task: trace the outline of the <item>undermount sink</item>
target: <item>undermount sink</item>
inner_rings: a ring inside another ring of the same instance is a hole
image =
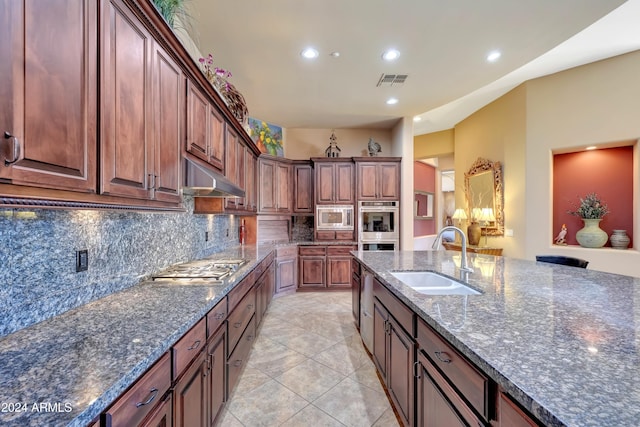
[[[401,271],[391,273],[394,277],[418,292],[429,295],[480,295],[481,293],[457,281],[430,271]]]

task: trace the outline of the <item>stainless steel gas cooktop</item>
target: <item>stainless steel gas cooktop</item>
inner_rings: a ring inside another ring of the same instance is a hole
[[[172,266],[152,276],[155,281],[161,280],[166,281],[179,278],[181,282],[204,283],[222,282],[226,278],[230,276],[234,273],[243,265],[248,261],[244,259],[202,259]]]

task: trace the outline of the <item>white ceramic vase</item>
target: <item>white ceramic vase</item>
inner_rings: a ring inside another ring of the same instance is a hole
[[[599,226],[601,219],[583,219],[584,223],[584,227],[576,232],[576,239],[580,245],[580,246],[588,248],[599,248],[604,246],[608,240],[608,235]]]

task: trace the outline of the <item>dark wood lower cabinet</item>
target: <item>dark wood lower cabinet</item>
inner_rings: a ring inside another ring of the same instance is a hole
[[[226,400],[226,362],[225,358],[226,354],[225,344],[226,342],[226,325],[223,325],[214,336],[209,339],[207,347],[208,371],[208,382],[207,380],[208,394],[207,402],[208,410],[208,420],[209,426],[213,426],[217,419]]]
[[[430,372],[428,368],[432,366],[425,356],[421,353],[418,354],[417,375],[417,417],[415,425],[418,427],[438,427],[445,426],[449,427],[462,426],[483,426],[481,423],[468,424],[463,417],[439,387],[443,385],[446,386],[446,381],[434,370]]]
[[[327,286],[335,288],[343,287],[344,288],[351,288],[351,256],[328,256],[327,258]]]
[[[326,278],[325,280],[326,268],[326,256],[300,256],[299,261],[300,265],[299,286],[301,288],[325,288]]]
[[[501,391],[498,394],[497,405],[498,411],[496,424],[491,424],[500,427],[535,427],[540,425],[514,402],[512,401],[510,397]]]
[[[415,343],[411,336],[405,331],[380,301],[374,300],[374,347],[373,355],[374,361],[385,383],[393,402],[404,425],[408,426],[412,424],[414,405],[414,376],[413,369],[414,365]]]
[[[174,395],[170,392],[165,395],[162,401],[152,412],[149,416],[141,425],[141,427],[171,427],[173,424],[172,418],[173,412],[173,401],[172,396]]]
[[[207,396],[208,366],[207,353],[202,350],[193,362],[176,384],[174,392],[175,404],[175,420],[174,427],[207,427]]]

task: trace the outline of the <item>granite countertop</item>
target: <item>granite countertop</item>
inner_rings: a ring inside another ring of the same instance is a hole
[[[390,270],[429,270],[459,279],[461,252],[445,251],[401,252],[353,252],[389,289],[474,363],[534,415],[546,424],[553,426],[637,426],[640,415],[640,279],[572,267],[487,255],[467,254],[475,272],[468,275],[467,284],[480,291],[481,295],[457,296],[431,296],[420,294],[393,277]]]
[[[252,246],[248,245],[214,254],[208,258],[246,258],[249,262],[224,284],[207,286],[175,285],[159,282],[145,282],[16,332],[0,339],[0,424],[20,426],[85,426],[105,409],[201,318],[273,250],[273,246]]]

